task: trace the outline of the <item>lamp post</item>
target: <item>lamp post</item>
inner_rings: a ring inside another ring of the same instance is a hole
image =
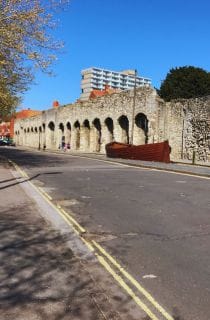
[[[134,128],[135,117],[135,113],[136,97],[136,83],[137,71],[135,68],[135,80],[134,87],[133,102],[132,111],[131,126],[131,131],[130,144],[133,144]]]

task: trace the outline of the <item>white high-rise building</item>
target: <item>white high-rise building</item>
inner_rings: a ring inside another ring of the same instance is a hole
[[[96,89],[99,90],[104,90],[105,86],[107,85],[113,89],[126,90],[133,88],[135,85],[135,70],[126,70],[119,72],[94,67],[90,67],[92,68],[85,69],[81,71],[82,76],[81,87],[82,92],[80,98],[82,100],[86,100],[89,98],[91,91]],[[151,79],[142,77],[136,76],[136,87],[145,86],[151,86]]]

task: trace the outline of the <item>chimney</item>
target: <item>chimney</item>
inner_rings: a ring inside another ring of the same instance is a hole
[[[58,108],[59,106],[59,102],[57,101],[53,101],[53,108]]]

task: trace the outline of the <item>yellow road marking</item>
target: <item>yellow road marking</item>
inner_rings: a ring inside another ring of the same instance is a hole
[[[26,172],[23,171],[16,163],[11,160],[9,160],[10,164],[11,162],[12,164],[15,168],[16,170],[20,172],[23,177],[28,179],[29,177]]]
[[[37,191],[48,203],[51,207],[53,207],[54,211],[55,209],[57,213],[60,214],[67,223],[67,224],[71,226],[74,231],[79,235],[80,234],[79,232],[74,226],[70,220],[71,219],[67,219],[70,217],[68,217],[61,212],[58,208],[58,207],[53,204],[49,198],[49,195],[46,196],[46,193],[44,193],[37,188],[31,181],[27,181],[33,188],[37,190]]]
[[[133,291],[125,282],[110,266],[103,257],[99,255],[96,252],[96,256],[101,265],[107,270],[120,285],[132,298],[141,309],[144,310],[147,315],[153,320],[159,320],[151,311],[140,299],[141,298],[137,297]]]
[[[79,232],[84,233],[87,231],[72,217],[71,216],[71,215],[65,211],[65,210],[60,207],[61,208],[59,208],[62,213],[66,216],[68,216],[68,218],[73,224],[77,226],[77,228],[81,231]]]
[[[102,248],[96,241],[92,240],[92,242],[97,249],[116,267],[133,285],[137,288],[139,292],[140,292],[146,297],[148,301],[153,304],[160,313],[168,320],[174,320],[174,318],[169,315],[163,308],[164,307],[160,306],[158,302],[152,297],[150,293],[145,290],[127,271],[122,267],[120,265],[117,261]]]
[[[41,192],[42,193],[50,200],[52,200],[52,197],[43,190],[43,188],[39,187],[38,188]]]

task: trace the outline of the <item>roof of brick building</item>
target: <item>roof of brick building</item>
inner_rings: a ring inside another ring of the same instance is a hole
[[[107,84],[103,90],[101,90],[95,89],[91,91],[89,98],[90,99],[95,99],[95,98],[110,94],[112,94],[120,91],[118,89],[114,89],[110,87]]]

